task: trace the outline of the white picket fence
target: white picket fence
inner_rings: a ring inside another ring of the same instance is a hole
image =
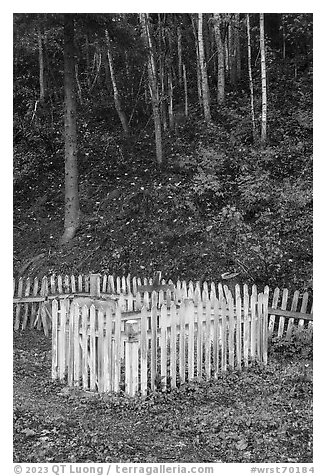
[[[254,289],[251,295],[247,292],[242,296],[238,293],[234,300],[230,294],[228,298],[201,300],[190,298],[183,299],[178,306],[175,301],[159,305],[157,292],[152,293],[150,310],[144,305],[141,310],[125,310],[118,303],[98,302],[89,306],[75,300],[70,304],[68,299],[52,300],[52,377],[66,383],[70,386],[98,392],[123,392],[133,397],[138,392],[144,395],[150,390],[172,388],[189,381],[216,378],[219,373],[227,370],[247,368],[251,360],[257,360],[267,364],[268,318],[268,293],[257,294]]]

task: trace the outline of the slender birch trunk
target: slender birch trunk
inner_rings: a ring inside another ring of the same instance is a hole
[[[184,91],[184,106],[185,116],[188,117],[188,88],[187,84],[186,67],[184,63],[183,65],[183,73]]]
[[[148,68],[149,86],[150,92],[153,111],[153,115],[155,131],[156,155],[156,159],[158,164],[162,164],[163,160],[162,133],[161,129],[160,106],[159,96],[157,82],[156,65],[152,46],[152,42],[149,28],[148,23],[148,14],[140,13],[140,19],[142,27],[143,35],[148,52]]]
[[[43,37],[42,32],[40,27],[38,28],[37,29],[38,45],[39,67],[39,82],[40,92],[39,99],[40,103],[43,103],[45,99],[45,90],[44,69],[44,64],[43,43]]]
[[[179,26],[177,29],[177,40],[178,60],[178,78],[180,87],[181,89],[183,76],[182,71],[182,40],[181,29]]]
[[[198,37],[194,19],[194,18],[191,14],[191,17],[193,32],[195,40],[196,58],[196,67],[197,77],[197,81],[198,101],[201,108],[203,104],[202,91],[202,83],[200,65],[199,53],[198,42]]]
[[[113,58],[110,40],[107,29],[105,33],[107,49],[107,55],[109,66],[112,85],[113,89],[114,97],[115,108],[119,117],[124,133],[127,137],[129,134],[129,128],[127,119],[122,106],[119,92],[115,76]]]
[[[233,87],[236,83],[236,60],[235,56],[236,52],[235,43],[235,34],[234,21],[233,16],[230,20],[229,27],[229,51],[230,73],[230,82]]]
[[[69,243],[74,237],[80,221],[80,213],[78,189],[77,140],[76,111],[75,76],[75,57],[74,34],[74,20],[72,14],[64,14],[64,80],[65,102],[65,208],[64,231],[60,241],[62,245]]]
[[[267,96],[266,73],[265,47],[264,28],[264,14],[260,12],[260,39],[261,61],[261,70],[262,92],[262,108],[261,131],[261,144],[264,146],[267,140]]]
[[[172,74],[171,70],[169,70],[168,75],[168,108],[169,124],[170,130],[173,130],[174,128],[174,121],[173,102],[173,89]]]
[[[218,56],[218,69],[217,73],[218,77],[217,84],[218,85],[217,92],[217,96],[218,104],[223,104],[225,99],[225,50],[221,34],[221,14],[214,13],[214,23],[215,37],[217,46]]]
[[[207,74],[207,69],[205,59],[204,47],[203,36],[203,14],[199,12],[198,17],[198,45],[200,65],[202,93],[203,100],[203,104],[204,116],[206,122],[211,122],[211,117],[209,99],[209,90]]]
[[[254,92],[252,75],[251,60],[251,44],[250,23],[250,19],[249,14],[246,14],[247,34],[247,38],[248,60],[248,71],[249,75],[250,97],[251,113],[252,125],[253,141],[255,144],[256,138],[255,115],[254,110]]]
[[[235,17],[235,46],[236,66],[236,72],[237,80],[241,80],[241,55],[240,34],[240,14],[236,12]]]

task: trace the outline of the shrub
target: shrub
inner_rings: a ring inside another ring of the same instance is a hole
[[[300,328],[295,328],[292,332],[290,339],[288,339],[285,337],[272,337],[270,341],[270,355],[274,356],[278,359],[282,359],[290,360],[295,359],[302,360],[307,359],[311,360],[313,357],[313,332],[312,328]]]

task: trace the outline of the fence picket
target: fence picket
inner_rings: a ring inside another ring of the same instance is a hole
[[[238,325],[235,319],[234,310],[234,303],[232,295],[229,299],[228,304],[228,363],[232,371],[234,368],[234,350],[235,330],[237,329],[237,325]],[[225,332],[227,332],[227,328],[226,327]],[[237,337],[236,339],[236,344],[237,342]]]
[[[220,312],[220,303],[216,298],[213,303],[214,307],[214,312],[213,335],[213,352],[214,374],[214,378],[217,378],[219,371],[219,356],[220,334],[220,320],[219,316]]]
[[[71,293],[74,293],[72,294],[76,293],[76,285],[75,276],[73,275],[70,276],[71,288]]]
[[[202,378],[202,374],[203,352],[203,304],[201,300],[200,300],[197,305],[197,377],[200,381]]]
[[[205,323],[205,376],[208,380],[211,376],[211,308],[213,304],[214,303],[208,300],[206,304]]]
[[[64,280],[64,292],[68,294],[70,293],[70,279],[68,275],[65,275]]]
[[[106,307],[105,311],[104,328],[104,332],[105,332],[104,336],[103,351],[104,355],[103,360],[103,392],[109,392],[113,390],[112,385],[113,384],[112,379],[112,326],[113,322],[112,313],[112,308]]]
[[[221,371],[223,372],[227,370],[227,363],[226,354],[227,350],[226,329],[226,300],[222,297],[221,304],[221,315],[222,319],[221,328]]]
[[[243,350],[244,366],[248,368],[249,361],[248,363],[249,343],[249,296],[248,292],[245,292],[248,290],[244,290],[243,305]]]
[[[291,307],[291,311],[295,311],[297,310],[299,295],[299,291],[295,291],[293,295],[293,297]],[[290,339],[294,323],[294,318],[289,318],[288,320],[288,324],[286,334],[286,339]]]
[[[263,327],[262,332],[262,356],[263,362],[266,366],[267,362],[268,342],[268,297],[269,297],[267,292],[264,292],[263,297],[263,314],[262,319],[263,319],[262,323]]]
[[[288,294],[288,289],[284,288],[283,291],[282,299],[281,310],[286,310],[287,306]],[[279,320],[278,333],[278,337],[282,337],[284,330],[284,326],[285,320],[284,316],[280,316]]]
[[[16,306],[15,322],[14,329],[17,330],[19,329],[20,321],[20,316],[21,304],[17,303]],[[18,293],[17,291],[18,298],[21,298],[23,295],[23,279],[21,276],[18,281]]]
[[[171,385],[171,389],[176,388],[176,376],[177,372],[176,361],[176,343],[177,339],[176,334],[176,306],[174,302],[172,302],[170,310],[171,318],[171,324],[170,347],[170,367]]]
[[[302,300],[300,312],[305,313],[307,309],[308,299],[309,296],[307,291],[303,295]],[[300,328],[304,326],[304,319],[300,319],[298,323],[298,327]],[[312,310],[311,311],[312,313]]]
[[[50,277],[50,291],[52,295],[53,293],[53,296],[56,292],[55,280],[55,276],[53,273]]]
[[[103,310],[99,308],[98,315],[98,327],[97,350],[97,354],[96,358],[98,365],[97,371],[98,389],[98,393],[103,393],[104,389],[104,374],[103,370],[104,356],[104,319]]]
[[[26,328],[28,319],[28,314],[29,304],[27,301],[24,305],[24,315],[22,325],[22,330],[24,330]],[[30,295],[30,291],[31,283],[30,278],[27,278],[26,281],[24,296],[27,297]]]
[[[57,286],[58,292],[59,294],[63,294],[62,276],[60,275],[58,275],[57,278]]]
[[[151,389],[154,390],[156,385],[157,369],[157,295],[155,291],[153,291],[152,296],[151,320]]]
[[[188,379],[191,380],[194,378],[194,336],[195,332],[194,319],[194,303],[188,299],[185,303],[185,321],[188,322]]]
[[[181,384],[185,383],[185,366],[186,368],[185,361],[185,304],[184,299],[181,303],[179,310],[179,320],[180,324],[179,341],[179,366],[180,382]]]
[[[52,302],[52,366],[51,375],[53,380],[54,380],[58,378],[58,329],[57,331],[58,323],[58,302],[55,298]]]
[[[74,361],[74,315],[79,313],[79,307],[77,303],[73,303],[70,307],[69,312],[68,335],[68,356],[67,360],[68,372],[67,371],[68,379],[68,386],[72,386],[73,384]]]
[[[252,359],[256,359],[257,343],[257,319],[256,314],[257,298],[257,294],[253,293],[250,298],[250,309],[251,313],[250,322],[250,355]]]
[[[84,390],[88,389],[88,360],[89,362],[88,353],[88,338],[87,331],[89,319],[89,310],[85,304],[81,309],[82,315],[82,334],[81,338],[82,360],[82,382]]]
[[[82,292],[83,290],[83,282],[82,275],[79,274],[78,277],[78,292]]]
[[[272,301],[272,308],[276,309],[278,304],[280,290],[278,287],[274,289],[274,291]],[[275,319],[275,315],[270,315],[269,322],[269,334],[272,335],[274,331]]]
[[[75,309],[73,315],[73,383],[74,387],[79,387],[80,375],[81,364],[80,341],[79,343],[80,335],[80,314],[81,310],[78,305],[75,305]]]
[[[240,289],[239,289],[237,290],[236,291],[236,354],[237,366],[238,370],[241,370],[241,339],[241,317],[242,305],[240,293]]]
[[[90,390],[95,390],[97,381],[96,376],[96,367],[95,363],[96,347],[95,322],[96,312],[95,306],[92,304],[90,308],[90,353],[89,351],[90,359]]]
[[[160,322],[161,332],[161,343],[160,341],[161,347],[161,386],[162,390],[165,390],[167,385],[167,317],[167,308],[164,303],[161,308]]]
[[[58,350],[59,348],[58,357],[58,369],[59,379],[62,383],[65,377],[66,363],[66,315],[67,311],[66,300],[60,300],[60,304],[58,334]]]
[[[113,391],[118,392],[120,388],[121,368],[121,310],[119,306],[116,306],[115,313],[114,339],[115,344],[114,347],[114,352],[113,356],[114,362],[113,361],[114,371],[114,382]]]

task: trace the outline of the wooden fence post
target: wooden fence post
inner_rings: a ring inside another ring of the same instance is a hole
[[[137,320],[127,320],[126,323],[126,331],[128,339],[126,343],[126,360],[125,389],[127,394],[132,397],[137,393],[138,389],[138,358],[139,336],[139,325]]]

